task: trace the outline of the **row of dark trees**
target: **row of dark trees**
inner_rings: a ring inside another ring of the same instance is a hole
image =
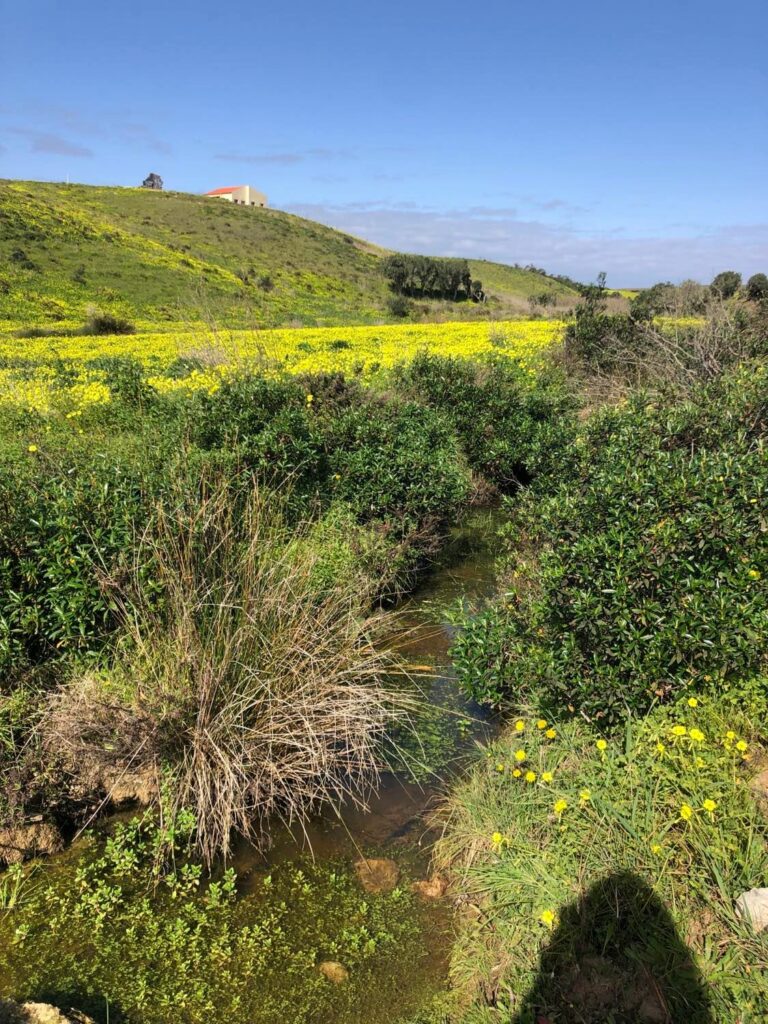
[[[413,298],[436,298],[457,301],[467,300],[482,301],[484,297],[481,281],[472,279],[468,262],[464,259],[442,258],[403,254],[393,254],[383,261],[383,271],[393,291],[401,295]]]

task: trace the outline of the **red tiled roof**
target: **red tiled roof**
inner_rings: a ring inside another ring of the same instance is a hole
[[[227,187],[215,189],[207,192],[204,194],[210,196],[214,195],[218,195],[230,193],[246,186],[235,186],[231,187]]]

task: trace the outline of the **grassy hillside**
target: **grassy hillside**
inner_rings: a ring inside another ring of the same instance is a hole
[[[96,307],[149,323],[212,320],[232,326],[277,326],[296,322],[308,325],[376,322],[387,319],[388,286],[379,269],[383,250],[328,227],[275,210],[237,207],[190,194],[48,183],[0,182],[0,321],[16,325],[82,322],[90,308]],[[559,283],[527,271],[484,262],[473,262],[473,272],[482,278],[489,293],[497,296],[482,313],[525,312],[529,296],[549,289],[568,301],[574,297]],[[479,307],[467,305],[459,314],[477,316]]]

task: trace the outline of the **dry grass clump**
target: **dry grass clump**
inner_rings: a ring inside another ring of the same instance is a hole
[[[233,832],[263,842],[271,815],[295,822],[326,801],[363,800],[379,774],[381,740],[393,720],[408,716],[408,699],[386,682],[396,666],[385,645],[385,616],[371,613],[368,584],[353,577],[320,584],[329,574],[317,572],[320,554],[285,527],[275,500],[256,488],[238,510],[225,486],[215,486],[189,500],[182,498],[172,511],[159,509],[138,546],[137,580],[142,576],[138,566],[152,562],[152,578],[120,598],[125,622],[125,638],[108,682],[85,678],[59,694],[43,723],[46,746],[64,753],[74,773],[95,762],[134,771],[156,762],[163,768],[163,807],[171,813],[185,807],[196,813],[198,850],[207,862],[229,852]]]

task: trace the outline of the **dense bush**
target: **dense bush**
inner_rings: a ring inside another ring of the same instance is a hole
[[[749,299],[755,301],[760,301],[768,299],[768,276],[763,273],[756,273],[749,278],[746,284],[746,294]]]
[[[691,686],[719,689],[729,677],[746,677],[765,666],[768,625],[768,550],[765,511],[768,500],[768,371],[753,365],[695,390],[686,402],[653,402],[639,395],[624,406],[604,411],[588,426],[581,442],[580,468],[574,481],[566,480],[554,497],[541,501],[523,498],[509,532],[518,553],[509,565],[510,594],[470,624],[456,646],[456,661],[464,686],[475,695],[494,702],[535,689],[554,708],[571,705],[592,718],[613,722],[628,711],[644,711],[656,700],[668,700]],[[541,553],[535,558],[525,555],[534,548]]]
[[[560,377],[545,369],[536,375],[507,359],[490,360],[484,363],[422,354],[398,370],[397,385],[446,417],[454,428],[471,468],[500,489],[509,491],[536,478],[549,479],[569,461],[574,431],[574,404]]]
[[[713,293],[724,299],[731,298],[740,289],[742,280],[741,274],[735,271],[729,270],[718,273],[712,281],[710,286]]]

